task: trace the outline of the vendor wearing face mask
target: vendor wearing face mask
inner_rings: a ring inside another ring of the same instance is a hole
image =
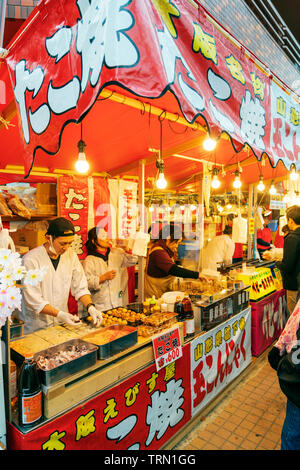
[[[144,291],[145,298],[155,296],[158,300],[162,295],[162,294],[170,290],[173,281],[175,277],[190,278],[196,279],[205,277],[196,272],[179,266],[175,263],[174,258],[176,254],[178,246],[181,240],[180,231],[180,227],[173,223],[170,223],[169,228],[164,229],[162,228],[159,233],[158,240],[156,240],[151,244],[148,255],[145,272]]]
[[[61,217],[50,221],[48,230],[45,236],[46,240],[45,244],[31,250],[24,256],[23,261],[26,270],[47,268],[44,278],[37,286],[25,285],[24,290],[25,312],[22,312],[22,319],[25,323],[24,332],[28,333],[60,323],[74,324],[79,321],[78,316],[70,314],[68,310],[68,302],[70,290],[76,301],[80,301],[87,309],[95,325],[100,326],[102,319],[102,313],[96,310],[91,298],[83,268],[76,253],[70,247],[74,239],[75,230],[71,221]]]
[[[88,238],[86,245],[88,255],[83,262],[83,266],[86,276],[93,301],[98,309],[104,311],[122,306],[126,306],[126,302],[123,300],[126,289],[126,276],[124,276],[124,268],[132,266],[136,264],[139,259],[135,256],[118,247],[112,247],[111,241],[108,237],[108,233],[102,228],[93,227],[88,233]]]

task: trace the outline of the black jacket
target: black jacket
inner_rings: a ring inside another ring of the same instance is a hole
[[[272,368],[276,370],[281,390],[292,403],[300,409],[300,346],[297,348],[296,346],[289,354],[285,353],[282,357],[279,353],[279,349],[275,347],[269,352],[268,357],[269,362]],[[300,329],[298,329],[297,334],[298,341],[300,339]]]
[[[282,261],[275,263],[281,272],[283,283],[283,288],[288,290],[297,291],[298,289],[298,285],[297,278],[300,273],[300,228],[297,228],[286,236],[284,240],[283,255]]]

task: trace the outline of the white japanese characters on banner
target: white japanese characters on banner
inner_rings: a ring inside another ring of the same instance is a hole
[[[119,180],[119,187],[118,228],[118,235],[120,239],[126,239],[133,238],[136,234],[137,198],[137,183],[129,181]]]
[[[287,161],[291,164],[294,163],[298,170],[300,166],[299,154],[300,150],[300,108],[293,95],[289,95],[285,92],[276,84],[272,82],[271,91],[271,127],[270,146],[272,150],[272,156],[274,159],[274,164],[276,165],[280,159]]]
[[[203,408],[249,365],[251,358],[251,309],[250,307],[204,334],[191,342],[191,406],[192,416],[196,414]]]

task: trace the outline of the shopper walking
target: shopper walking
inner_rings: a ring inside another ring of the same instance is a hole
[[[287,303],[289,314],[291,315],[295,307],[297,301],[298,283],[297,279],[300,272],[300,206],[295,205],[288,208],[286,212],[287,222],[290,232],[288,236],[284,239],[283,257],[282,261],[277,262],[276,265],[281,271],[283,283],[283,288],[286,289]]]
[[[300,353],[300,330],[299,326],[300,322],[300,302],[298,302],[284,329],[275,345],[269,353],[268,357],[271,367],[277,371],[280,388],[287,398],[286,415],[281,434],[281,450],[300,450]]]

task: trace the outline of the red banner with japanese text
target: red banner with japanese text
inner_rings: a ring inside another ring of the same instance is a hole
[[[84,257],[84,245],[86,238],[88,227],[89,195],[88,182],[88,178],[83,176],[63,176],[58,179],[59,195],[59,204],[60,216],[71,220],[75,228],[75,235],[72,247],[79,257],[80,258]]]
[[[132,450],[159,449],[181,428],[191,419],[190,387],[189,344],[184,346],[184,356],[157,372],[154,364],[75,409],[51,421],[27,434],[23,434],[12,425],[8,424],[8,445],[11,450],[102,450]]]
[[[253,356],[258,356],[279,337],[284,327],[289,316],[285,296],[285,290],[282,289],[267,296],[261,300],[256,302],[251,302],[251,347]]]
[[[230,136],[234,148],[238,151],[247,143],[259,159],[267,152],[273,164],[280,157],[288,166],[291,162],[278,142],[278,132],[275,136],[276,142],[271,142],[271,126],[272,118],[270,77],[263,73],[245,56],[243,46],[239,49],[223,36],[206,17],[200,6],[196,8],[187,1],[179,0],[166,1],[148,0],[50,0],[41,2],[28,19],[20,40],[12,44],[7,59],[13,89],[19,112],[21,133],[25,144],[26,172],[30,172],[37,149],[41,148],[50,154],[57,152],[63,128],[69,121],[79,121],[93,105],[102,89],[109,84],[116,83],[139,96],[151,98],[160,97],[169,89],[174,93],[187,120],[192,123],[201,114],[213,134],[223,131]],[[292,116],[293,127],[288,130],[294,153],[293,158],[296,163],[299,159],[300,132],[299,117],[299,102],[294,102]],[[273,157],[276,147],[280,151]],[[279,123],[273,123],[278,130]],[[283,137],[284,126],[280,132]]]

